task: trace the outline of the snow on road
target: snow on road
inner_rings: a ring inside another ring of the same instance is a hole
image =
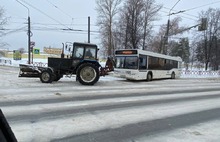
[[[18,68],[10,67],[0,66],[0,76],[1,80],[0,85],[0,106],[19,142],[25,142],[74,141],[132,141],[139,142],[180,141],[212,141],[217,142],[220,138],[220,120],[220,78],[192,79],[160,80],[149,82],[137,81],[133,82],[111,77],[112,76],[101,77],[99,82],[93,86],[84,86],[75,81],[75,78],[63,78],[58,82],[50,84],[42,84],[38,78],[33,79],[27,78],[18,78]]]

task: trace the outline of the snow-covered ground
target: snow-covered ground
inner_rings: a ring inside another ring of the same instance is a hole
[[[75,81],[75,78],[64,77],[60,81],[49,84],[42,84],[38,78],[18,78],[19,68],[13,67],[21,62],[14,62],[9,66],[0,66],[0,106],[19,142],[47,142],[51,141],[76,142],[159,142],[169,142],[173,141],[182,142],[218,142],[220,139],[220,78],[216,77],[208,78],[184,78],[173,80],[158,80],[150,82],[138,81],[129,81],[122,79],[109,76],[101,77],[98,83],[93,86],[84,86]]]

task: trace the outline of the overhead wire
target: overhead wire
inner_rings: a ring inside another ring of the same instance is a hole
[[[65,12],[57,6],[51,2],[52,1],[47,0],[47,2],[60,11],[67,16],[73,19],[72,16]]]
[[[169,13],[170,15],[170,13],[175,6],[181,1],[179,0],[174,4],[176,5],[172,5],[174,6],[170,9]]]
[[[32,5],[24,0],[20,0],[22,1],[26,4],[33,8],[44,15],[48,17],[57,23],[59,23],[59,25],[61,25],[67,28],[67,29],[64,30],[77,31],[77,29],[74,29],[70,28],[70,27],[72,24],[69,26],[69,24],[64,24],[50,16],[36,7]],[[71,15],[68,14],[62,10],[57,6],[50,1],[48,0],[46,1],[51,4],[54,7],[69,17],[72,18]],[[215,2],[208,4],[192,8],[185,10],[186,11],[192,10],[197,8],[201,8],[201,7],[213,4],[220,2],[220,1],[216,1],[218,2]],[[197,16],[192,15],[184,13],[181,13],[189,16],[196,17],[197,19]],[[196,21],[198,21],[192,18],[186,17],[185,17],[181,16],[184,18],[190,19]],[[46,26],[50,25],[54,25],[53,24],[46,24],[41,23],[41,24]],[[167,13],[169,12],[162,11],[162,12]],[[164,7],[166,9],[170,9],[165,7]],[[173,10],[171,11],[175,11],[177,10]],[[81,26],[83,25],[78,24]],[[54,26],[55,25],[56,25],[55,23]]]
[[[185,11],[189,11],[193,10],[207,6],[212,5],[218,3],[220,3],[220,1],[215,1],[217,2],[214,2],[207,4],[196,7],[184,10]]]
[[[198,16],[193,15],[185,13],[179,13],[184,15],[191,16],[189,17],[181,16],[181,17],[192,20],[196,21],[196,19],[193,19],[196,18],[198,18]],[[167,13],[168,15],[166,16],[170,15],[168,14],[170,13],[166,11],[162,11],[160,12]],[[162,8],[169,10],[170,10],[170,8],[164,7]],[[177,10],[173,10],[171,11],[178,12]],[[193,17],[194,17],[194,18],[190,18]]]
[[[85,19],[89,18],[87,17],[73,18],[71,15],[66,12],[56,5],[49,0],[47,0],[48,3],[57,9],[64,14],[70,18],[71,18],[72,22],[71,22],[70,26],[76,25],[77,24],[73,24],[75,19],[83,19],[87,18]],[[83,24],[87,26],[89,25],[87,24]]]
[[[24,0],[20,0],[23,2],[34,9],[47,17],[56,22],[65,27],[69,29],[70,29],[72,28],[68,27],[59,21],[52,17],[47,14],[36,7],[32,5]]]
[[[31,24],[42,25],[46,25],[57,26],[61,24],[49,23],[45,23],[35,22]],[[72,25],[79,26],[88,26],[88,24],[74,24]],[[90,26],[98,26],[96,25],[90,24]],[[63,24],[69,26],[71,24],[65,24],[65,23]]]
[[[220,1],[217,1],[203,5],[191,8],[184,10],[176,11],[178,10],[171,10],[177,12],[175,13],[170,13],[172,14],[176,14],[180,13],[183,14],[197,18],[199,18],[199,17],[191,14],[183,13],[185,12],[197,9],[211,5],[218,3],[220,3]],[[169,9],[171,8],[163,7],[165,9]]]
[[[44,15],[48,17],[60,25],[61,25],[66,28],[63,28],[63,30],[77,31],[81,31],[82,30],[70,28],[68,25],[64,24],[52,17],[47,14],[41,10],[34,6],[24,0],[20,0],[37,11]],[[63,11],[51,2],[48,0],[47,0],[49,3],[61,11]],[[67,16],[72,17],[70,15]],[[44,24],[47,26],[49,25]],[[63,13],[65,13],[64,10]]]
[[[86,33],[89,31],[82,29],[72,29],[72,30],[60,28],[56,28],[42,27],[33,27],[32,30],[59,30],[64,31],[77,32],[86,32]],[[99,31],[95,31],[93,30],[89,32],[95,33],[99,33]]]
[[[36,22],[38,23],[32,23],[31,30],[39,30],[44,31],[42,30],[49,31],[55,31],[55,30],[59,31],[63,31],[67,32],[65,31],[76,32],[74,31],[81,32],[88,32],[88,30],[82,29],[73,29],[65,28],[58,26],[61,24],[54,24],[46,23],[42,23]],[[12,22],[17,24],[20,23],[21,25],[21,26],[28,23],[23,22]],[[96,31],[92,30],[89,32],[94,33],[99,33],[99,31]],[[82,26],[80,23],[78,26]],[[69,25],[67,24],[66,24],[67,26]]]
[[[8,31],[10,32],[2,33],[2,35],[0,35],[0,37],[4,36],[17,32],[21,32],[26,31],[27,26],[22,27],[17,29],[4,29],[2,30]]]
[[[47,0],[48,3],[54,7],[67,16],[71,18],[71,27],[72,26],[74,19],[75,18],[72,18],[73,17],[69,14],[65,12],[53,3],[51,1]]]
[[[32,29],[35,31],[43,31],[58,32],[66,33],[77,34],[87,34],[89,33],[85,30],[70,30],[60,29],[46,28],[37,27]],[[91,31],[91,35],[97,35],[100,33],[97,31]]]

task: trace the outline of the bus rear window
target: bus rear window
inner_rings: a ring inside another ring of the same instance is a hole
[[[137,69],[138,67],[138,58],[136,57],[116,57],[116,68],[131,69]]]

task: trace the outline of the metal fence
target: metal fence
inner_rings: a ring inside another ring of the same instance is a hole
[[[220,77],[220,70],[218,71],[207,71],[193,70],[182,70],[181,75],[183,77],[188,77],[186,76],[191,77]]]
[[[39,67],[47,67],[48,64],[47,63],[39,62],[34,62],[33,65]]]

